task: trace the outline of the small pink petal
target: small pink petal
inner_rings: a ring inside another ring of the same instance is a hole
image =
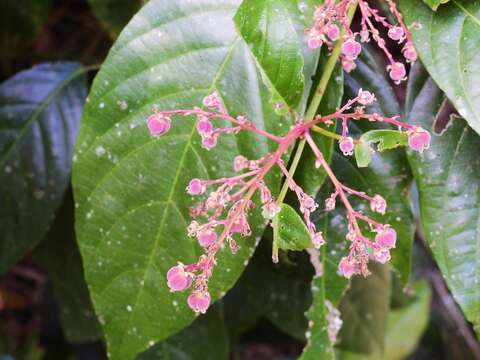
[[[339,147],[343,154],[347,156],[348,155],[352,155],[353,153],[354,147],[354,143],[352,138],[350,137],[342,137],[342,138],[339,142]]]
[[[186,272],[183,265],[178,265],[169,269],[167,273],[167,284],[169,288],[170,288],[172,292],[180,291],[184,290],[190,286],[192,282],[192,275]]]
[[[147,125],[151,135],[156,136],[160,136],[166,133],[170,130],[171,125],[171,121],[170,117],[162,115],[163,114],[155,114],[150,116],[147,120]]]
[[[187,188],[187,193],[191,195],[199,195],[205,192],[206,188],[202,180],[198,179],[192,179],[189,184]]]
[[[356,59],[357,58],[361,51],[361,44],[353,39],[348,39],[350,40],[345,41],[343,45],[342,46],[342,53],[346,56],[352,59]]]
[[[197,236],[199,244],[203,247],[205,248],[210,246],[215,243],[216,239],[217,241],[217,236],[216,232],[212,229],[210,227],[199,232],[198,236]]]
[[[421,153],[425,150],[429,148],[431,139],[430,133],[425,130],[421,128],[417,128],[414,130],[410,130],[408,133],[408,141],[409,147],[413,150]]]
[[[206,313],[207,309],[209,308],[211,299],[209,293],[205,291],[204,292],[198,291],[194,291],[193,293],[188,296],[187,302],[190,308],[197,313],[202,313],[202,314]]]
[[[393,228],[389,227],[383,227],[377,234],[375,237],[375,242],[380,246],[387,249],[394,248],[396,244],[397,235],[395,230]]]

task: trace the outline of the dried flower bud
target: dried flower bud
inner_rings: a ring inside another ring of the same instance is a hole
[[[217,142],[217,136],[216,134],[212,134],[210,135],[204,136],[202,139],[202,147],[206,149],[206,150],[210,150],[216,146]]]
[[[249,166],[249,160],[243,156],[241,155],[239,155],[234,158],[234,171],[237,172],[238,172],[245,169]]]
[[[206,248],[214,244],[217,239],[217,234],[212,228],[208,227],[198,232],[197,238],[199,243],[202,247]]]
[[[374,243],[373,249],[372,256],[374,260],[382,264],[384,264],[390,260],[391,258],[390,254],[389,249],[381,247],[375,244]]]
[[[356,67],[356,66],[355,62],[351,59],[347,57],[343,57],[342,60],[342,68],[343,68],[345,72],[349,73],[355,69]]]
[[[312,235],[312,243],[314,247],[314,248],[318,249],[323,245],[325,244],[325,240],[323,236],[322,232],[318,232]]]
[[[208,117],[204,116],[199,116],[197,121],[196,128],[199,134],[203,137],[211,134],[213,130],[213,126]]]
[[[171,126],[171,118],[162,114],[154,114],[149,117],[147,121],[147,124],[150,134],[154,136],[159,136],[163,135],[169,131]]]
[[[167,275],[167,284],[171,291],[172,292],[181,291],[187,289],[191,285],[193,278],[192,274],[186,272],[184,266],[181,264],[173,267],[168,270]]]
[[[280,211],[280,206],[274,201],[272,201],[262,206],[262,216],[267,220],[272,220]]]
[[[203,105],[209,108],[214,109],[219,108],[221,104],[221,101],[219,96],[217,92],[213,92],[213,93],[205,97],[203,101]]]

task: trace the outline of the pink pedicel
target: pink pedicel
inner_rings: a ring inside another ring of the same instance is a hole
[[[349,257],[343,257],[340,261],[338,266],[338,270],[339,274],[346,278],[350,278],[355,274],[357,273],[357,264],[355,260],[353,258]]]
[[[431,140],[431,136],[429,132],[419,127],[408,131],[408,143],[409,147],[413,150],[421,153],[425,150],[429,148]]]
[[[192,179],[189,184],[187,188],[187,193],[191,195],[199,195],[205,192],[206,190],[206,186],[204,185],[202,180],[198,179]]]
[[[205,248],[210,246],[214,244],[217,239],[217,235],[215,231],[209,227],[198,232],[197,238],[200,245],[201,246]]]
[[[375,237],[375,243],[384,248],[390,249],[395,247],[396,243],[397,236],[396,232],[393,228],[386,226],[385,226],[377,230],[377,234]]]
[[[378,213],[383,214],[381,215],[385,214],[386,208],[387,208],[387,204],[385,200],[382,196],[378,195],[376,195],[371,199],[370,204],[371,210]]]
[[[168,270],[167,275],[167,284],[171,291],[171,292],[182,291],[188,288],[192,283],[192,274],[190,274],[185,271],[185,267],[181,264],[173,267]]]
[[[340,139],[339,143],[339,147],[342,152],[345,156],[352,155],[354,150],[354,142],[352,138],[350,137],[344,137]]]
[[[150,134],[154,136],[159,136],[163,135],[169,131],[171,126],[171,121],[170,117],[162,115],[163,114],[155,114],[150,116],[147,120],[147,124]]]
[[[389,29],[388,34],[389,38],[393,40],[399,41],[403,41],[405,34],[405,32],[402,27],[398,26],[394,26]]]
[[[205,314],[210,305],[211,297],[210,299],[210,294],[206,291],[194,291],[189,296],[187,300],[187,302],[189,306],[194,312]]]
[[[404,80],[406,80],[406,72],[404,64],[397,62],[393,63],[387,67],[387,70],[391,79],[398,83]]]
[[[361,44],[353,39],[349,39],[343,43],[342,48],[342,52],[343,54],[351,59],[356,59],[360,53],[361,51]]]

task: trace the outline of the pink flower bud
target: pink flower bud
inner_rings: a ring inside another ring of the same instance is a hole
[[[318,36],[312,36],[314,37],[309,37],[307,41],[307,44],[310,49],[316,49],[322,46],[323,43],[321,38]]]
[[[380,246],[387,249],[394,248],[396,244],[397,235],[395,230],[392,228],[388,226],[384,227],[382,227],[377,233],[375,237],[375,242]]]
[[[196,128],[198,132],[201,136],[203,136],[211,134],[213,130],[213,126],[208,117],[202,116],[200,116],[197,121]]]
[[[406,72],[405,67],[402,63],[396,62],[391,65],[387,66],[387,71],[389,71],[389,75],[391,79],[398,83],[406,79]]]
[[[394,26],[389,29],[388,34],[389,38],[393,40],[397,40],[400,41],[404,39],[405,33],[402,27],[398,26]]]
[[[387,204],[385,200],[382,196],[378,195],[375,195],[372,199],[370,203],[371,210],[377,212],[381,214],[385,214],[386,208],[387,208]]]
[[[325,207],[327,211],[329,211],[334,210],[336,205],[336,201],[335,197],[331,196],[325,200]]]
[[[189,296],[187,300],[187,302],[190,308],[195,312],[204,314],[207,310],[210,305],[211,297],[210,299],[210,294],[206,291],[194,291]]]
[[[347,57],[343,57],[342,60],[342,66],[345,72],[349,73],[355,69],[356,67],[356,66],[355,62],[351,59]]]
[[[213,93],[205,97],[203,101],[203,105],[209,108],[213,109],[217,108],[221,105],[221,101],[219,96],[217,92],[213,92]]]
[[[249,166],[249,160],[243,156],[241,155],[239,155],[234,158],[234,171],[237,172],[243,170]]]
[[[201,179],[192,179],[189,184],[187,188],[187,193],[191,195],[198,195],[202,194],[206,191],[206,187]]]
[[[215,243],[217,239],[217,235],[215,231],[211,228],[205,228],[207,229],[202,229],[198,234],[197,238],[200,245],[201,246],[205,248],[210,246]]]
[[[368,91],[363,91],[365,90],[360,89],[358,95],[358,102],[363,105],[368,105],[372,103],[376,100],[374,94]]]
[[[331,41],[334,41],[338,39],[340,35],[340,31],[337,25],[334,24],[330,24],[327,28],[326,30],[326,34]]]
[[[181,291],[187,289],[191,285],[193,278],[192,274],[186,272],[184,266],[181,264],[173,267],[168,270],[167,275],[167,284],[171,291],[172,292]]]
[[[312,243],[314,247],[314,248],[318,249],[323,245],[325,244],[325,241],[323,237],[322,232],[318,232],[312,235]]]
[[[361,44],[353,39],[354,38],[351,38],[344,42],[342,46],[342,52],[343,54],[351,59],[356,59],[360,53],[361,51]]]
[[[169,131],[171,126],[171,118],[162,114],[155,114],[150,116],[147,120],[147,125],[151,135],[155,136],[159,136],[163,135]]]
[[[421,153],[425,150],[429,148],[431,139],[429,132],[419,127],[418,127],[413,130],[409,130],[408,133],[408,141],[409,147],[413,150]]]
[[[357,266],[356,262],[353,258],[349,257],[343,257],[339,263],[338,267],[338,271],[340,275],[344,276],[345,278],[349,278],[353,275],[357,273]]]
[[[411,43],[410,41],[406,43],[402,51],[403,51],[403,55],[407,61],[408,62],[415,62],[417,59],[417,53],[412,42]]]
[[[390,260],[391,258],[389,250],[385,248],[378,246],[377,247],[375,243],[373,249],[372,256],[374,260],[382,264],[384,264]]]
[[[354,154],[353,153],[354,147],[354,143],[352,138],[350,137],[342,137],[340,141],[339,142],[339,147],[345,156]]]
[[[206,149],[206,150],[210,150],[216,146],[217,142],[217,135],[215,134],[210,134],[212,135],[204,136],[202,139],[202,147]]]
[[[302,200],[303,205],[306,209],[310,209],[311,210],[316,208],[317,206],[317,205],[314,199],[311,197],[307,195],[305,195]]]

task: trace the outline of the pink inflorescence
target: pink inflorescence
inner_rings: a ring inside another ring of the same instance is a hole
[[[313,49],[318,48],[325,44],[329,50],[333,49],[333,42],[341,36],[340,28],[344,29],[344,42],[341,49],[341,59],[344,70],[348,73],[356,68],[355,62],[361,51],[361,43],[368,42],[372,39],[383,51],[388,61],[387,70],[391,79],[397,84],[406,79],[405,65],[400,61],[395,61],[377,27],[384,27],[389,38],[403,45],[402,52],[404,59],[407,63],[414,62],[417,58],[410,33],[406,27],[402,17],[393,0],[386,0],[390,10],[396,19],[397,25],[391,24],[385,17],[380,15],[378,10],[372,8],[366,0],[327,0],[314,11],[314,25],[306,30],[307,42],[308,46]],[[348,17],[349,8],[358,4],[361,15],[361,27],[359,32],[353,32],[350,27]]]
[[[335,118],[341,120],[340,148],[346,156],[353,152],[355,140],[348,134],[348,122],[362,119],[389,123],[408,133],[410,147],[414,150],[421,151],[428,147],[429,133],[418,127],[401,122],[394,118],[384,117],[378,114],[366,114],[364,106],[376,101],[374,94],[360,89],[358,96],[350,100],[333,114],[323,116],[317,115],[313,120],[307,121],[297,116],[294,124],[284,136],[277,136],[257,127],[244,115],[234,117],[227,112],[219,95],[215,92],[204,99],[203,104],[207,111],[199,108],[158,112],[148,118],[147,125],[152,136],[162,135],[169,131],[173,116],[195,116],[196,128],[205,149],[210,150],[216,145],[218,136],[225,133],[235,134],[241,131],[248,131],[265,137],[277,144],[276,150],[256,159],[248,159],[242,155],[237,155],[233,160],[234,176],[215,179],[191,179],[185,190],[190,196],[201,196],[202,200],[190,208],[190,214],[193,219],[187,229],[189,236],[194,238],[205,251],[194,264],[177,263],[167,272],[167,284],[172,292],[182,291],[192,287],[192,292],[188,298],[188,304],[195,312],[204,313],[209,307],[211,300],[207,285],[217,261],[216,256],[223,243],[227,243],[234,254],[240,247],[234,237],[251,235],[251,231],[248,219],[249,212],[257,205],[251,200],[254,194],[259,193],[261,211],[266,222],[270,222],[280,211],[280,206],[264,181],[266,174],[274,167],[278,167],[284,175],[290,189],[296,194],[306,225],[311,237],[312,248],[320,248],[325,242],[322,232],[317,230],[311,218],[312,213],[320,206],[294,181],[281,158],[299,138],[304,138],[316,157],[316,167],[323,167],[334,186],[335,190],[325,201],[325,210],[334,210],[338,198],[343,203],[347,211],[348,232],[346,238],[350,243],[349,254],[340,261],[338,269],[340,274],[348,278],[356,274],[368,275],[367,262],[371,259],[382,263],[390,260],[390,249],[395,247],[396,233],[390,225],[379,223],[353,208],[349,201],[349,196],[356,196],[368,202],[372,211],[382,214],[386,212],[387,202],[379,195],[370,196],[343,185],[336,177],[310,134],[317,124],[332,125]],[[358,221],[365,221],[375,235],[374,242],[362,234]],[[231,126],[220,127],[223,122]]]

